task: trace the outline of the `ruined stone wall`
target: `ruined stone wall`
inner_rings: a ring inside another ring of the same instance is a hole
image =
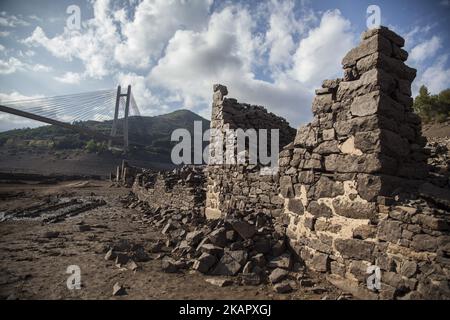
[[[132,190],[139,200],[146,202],[149,206],[155,209],[173,209],[185,211],[189,210],[198,213],[203,214],[205,199],[205,179],[203,167],[196,167],[187,166],[166,172],[163,171],[159,172],[148,171],[137,175],[134,182]]]
[[[448,194],[448,190],[438,188],[424,181],[427,176],[425,141],[421,134],[420,119],[412,112],[411,84],[417,71],[404,65],[408,55],[403,49],[404,39],[385,28],[366,31],[359,46],[351,50],[343,59],[344,78],[324,81],[321,89],[317,90],[312,108],[314,116],[313,122],[299,128],[295,140],[280,155],[280,193],[284,200],[284,218],[288,225],[287,232],[291,246],[311,270],[328,273],[330,282],[363,298],[449,298],[449,252],[448,213],[413,195]],[[367,269],[371,265],[378,266],[382,271],[381,290],[374,293],[366,289]]]
[[[282,200],[278,194],[278,176],[266,175],[260,175],[261,165],[251,165],[247,162],[246,164],[209,164],[207,171],[207,193],[205,214],[209,218],[218,218],[232,210],[244,212],[248,210],[258,210],[274,214],[280,214],[282,206]],[[214,85],[213,103],[212,107],[211,128],[219,130],[229,142],[231,137],[227,135],[227,129],[268,129],[268,140],[270,144],[270,129],[279,129],[280,143],[281,147],[292,141],[295,135],[295,130],[289,126],[286,120],[267,111],[264,107],[240,103],[235,99],[225,97],[228,93],[227,87],[220,85]],[[219,142],[223,150],[224,156],[226,156],[226,141],[216,141],[217,137],[211,134],[211,146]],[[210,148],[212,156],[214,156],[215,148]],[[236,149],[231,149],[232,153],[236,154]]]

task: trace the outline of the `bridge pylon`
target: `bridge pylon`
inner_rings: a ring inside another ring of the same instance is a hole
[[[128,124],[128,119],[129,111],[131,96],[131,85],[128,85],[126,93],[121,93],[121,88],[120,84],[117,89],[115,108],[114,117],[110,135],[111,139],[109,141],[109,147],[113,146],[112,145],[112,138],[117,137],[117,130],[119,121],[118,120],[119,115],[120,99],[121,97],[125,97],[126,99],[124,114],[123,127],[124,150],[128,150],[129,145]]]

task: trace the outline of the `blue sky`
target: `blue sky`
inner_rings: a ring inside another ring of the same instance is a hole
[[[337,0],[297,1],[281,0],[259,1],[229,1],[197,0],[187,1],[147,0],[99,1],[76,0],[48,1],[2,0],[0,6],[0,100],[59,95],[114,88],[119,84],[130,85],[143,115],[157,115],[181,108],[189,109],[209,118],[213,82],[228,85],[230,96],[245,102],[264,105],[271,111],[284,117],[295,127],[311,119],[311,103],[315,90],[324,79],[343,76],[340,62],[345,53],[358,43],[360,34],[366,29],[367,7],[373,3],[381,8],[381,24],[394,30],[406,39],[406,48],[410,54],[407,64],[418,69],[418,74],[413,86],[414,93],[424,83],[434,92],[450,87],[449,26],[450,0],[422,1],[361,1]],[[4,114],[0,116],[0,130],[39,125],[31,121]],[[79,5],[82,25],[80,30],[68,30],[66,8],[71,5]]]

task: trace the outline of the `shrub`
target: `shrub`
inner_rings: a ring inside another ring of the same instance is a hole
[[[107,142],[96,142],[92,139],[86,143],[85,148],[89,153],[101,153],[106,151],[107,149],[108,151],[108,147],[106,143]]]

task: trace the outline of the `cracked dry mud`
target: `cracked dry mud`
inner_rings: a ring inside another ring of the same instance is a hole
[[[274,292],[270,285],[249,286],[233,285],[226,287],[218,287],[205,281],[210,277],[189,271],[172,274],[161,272],[161,261],[156,253],[149,253],[151,259],[146,262],[137,262],[139,269],[135,271],[117,267],[114,262],[103,259],[109,244],[124,240],[141,245],[146,249],[164,237],[159,230],[155,230],[143,221],[141,213],[133,209],[123,208],[118,198],[128,194],[129,188],[111,188],[109,182],[91,181],[87,182],[66,182],[52,185],[20,184],[16,185],[6,184],[0,185],[0,212],[10,211],[14,210],[20,212],[27,208],[58,197],[65,200],[93,199],[104,200],[105,204],[89,210],[64,217],[61,221],[46,224],[38,216],[33,219],[8,220],[0,222],[0,298],[5,299],[248,299],[335,299],[341,294],[320,279],[314,279],[321,288],[326,288],[325,292],[301,287],[289,294],[279,294]],[[66,272],[69,265],[78,265],[81,270],[81,278],[82,286],[80,290],[68,290],[66,283],[69,276]],[[124,287],[127,294],[122,296],[112,296],[113,288],[117,282]]]

